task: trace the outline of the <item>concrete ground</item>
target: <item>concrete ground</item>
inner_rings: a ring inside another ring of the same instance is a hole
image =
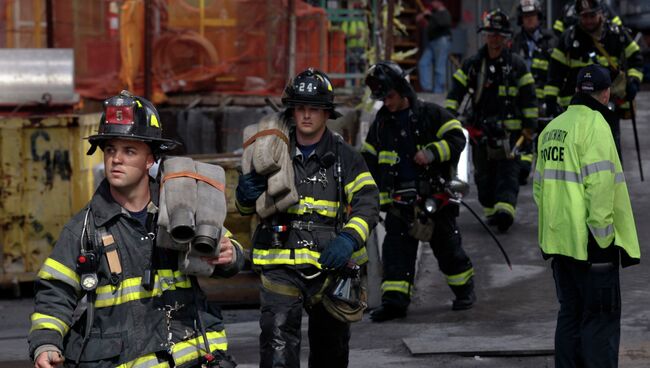
[[[472,310],[454,313],[450,309],[452,296],[428,246],[422,247],[413,302],[406,318],[379,324],[370,322],[366,314],[364,320],[353,325],[350,355],[350,367],[368,368],[399,367],[446,367],[451,368],[480,367],[501,368],[554,367],[553,357],[547,348],[552,347],[555,319],[558,308],[549,262],[542,261],[537,244],[537,213],[532,198],[531,184],[521,187],[516,222],[508,233],[498,236],[509,254],[514,268],[509,270],[496,246],[467,210],[462,210],[459,220],[465,250],[472,259],[476,271],[477,303]],[[620,367],[637,368],[650,366],[650,290],[647,286],[650,275],[650,268],[644,263],[621,272],[623,307]],[[32,305],[32,299],[3,299],[0,303],[0,367],[29,367],[26,354],[26,337]],[[644,258],[650,246],[650,186],[640,181],[630,121],[622,121],[625,172]],[[242,367],[256,367],[258,363],[258,311],[254,309],[225,310],[230,350]],[[496,350],[507,351],[513,346],[524,342],[528,347],[527,354],[505,356],[441,354],[412,355],[408,348],[424,351],[442,347],[475,349],[474,344],[485,343],[486,337]],[[646,163],[643,171],[650,176],[650,93],[642,91],[637,98],[640,143]],[[474,185],[467,201],[475,210],[480,211]],[[306,337],[303,343],[303,364],[305,368],[308,351]],[[536,352],[542,355],[528,355]]]

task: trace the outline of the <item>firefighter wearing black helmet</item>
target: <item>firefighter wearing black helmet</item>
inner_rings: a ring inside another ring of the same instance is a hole
[[[563,8],[559,18],[555,20],[552,27],[555,34],[559,39],[563,32],[578,23],[578,15],[577,15],[574,1],[568,1]],[[605,19],[607,19],[613,24],[619,27],[623,26],[621,19],[606,2],[600,4]]]
[[[472,263],[462,248],[460,232],[456,224],[458,205],[446,201],[440,179],[450,180],[466,142],[461,123],[443,108],[435,104],[418,100],[402,69],[395,62],[383,61],[372,66],[367,73],[366,84],[370,89],[372,98],[383,101],[384,105],[378,112],[362,147],[362,153],[380,190],[380,204],[387,213],[385,222],[386,234],[382,248],[383,272],[381,306],[371,312],[371,318],[375,323],[405,316],[411,299],[413,288],[418,239],[429,242],[451,289],[455,295],[452,310],[470,309],[475,300]],[[422,232],[414,230],[422,223],[422,216],[414,214],[420,209],[419,204],[428,199],[436,201],[437,210],[427,215],[427,220]],[[433,226],[432,232],[424,231],[426,226]]]
[[[513,53],[520,55],[524,60],[534,79],[535,83],[535,92],[539,105],[544,101],[544,87],[547,81],[548,71],[548,67],[552,50],[557,44],[557,38],[553,32],[543,27],[544,15],[539,0],[521,0],[517,8],[517,22],[521,29],[513,38],[512,47]],[[532,165],[533,153],[532,142],[528,142],[521,148],[521,154],[519,158],[520,168],[519,183],[525,185],[528,181]]]
[[[545,101],[548,115],[557,116],[568,104],[575,91],[578,72],[582,67],[592,64],[598,64],[609,69],[612,76],[611,101],[615,112],[608,120],[620,157],[621,153],[620,138],[620,119],[627,117],[631,104],[639,90],[642,79],[643,60],[639,45],[635,42],[624,28],[610,22],[605,17],[602,5],[598,0],[579,0],[574,3],[579,23],[568,28],[562,35],[558,45],[552,52],[549,68],[549,78],[545,90]]]
[[[458,114],[459,105],[468,93],[467,109],[462,112],[464,123],[470,134],[478,197],[489,223],[498,227],[499,231],[504,232],[512,225],[515,217],[519,185],[520,168],[518,159],[522,145],[530,142],[537,126],[538,110],[534,79],[522,58],[507,48],[507,42],[512,33],[508,17],[498,9],[487,14],[479,31],[485,34],[486,45],[479,50],[478,54],[464,61],[463,66],[456,71],[452,80],[452,87],[444,106],[453,113]]]
[[[52,252],[45,261],[35,280],[35,305],[29,337],[29,350],[37,368],[64,366],[89,367],[196,367],[207,366],[233,367],[235,363],[226,355],[227,341],[220,312],[208,304],[196,281],[178,270],[179,252],[155,247],[156,219],[159,185],[148,175],[148,170],[154,163],[155,157],[171,149],[178,143],[162,137],[162,125],[155,107],[147,100],[124,91],[105,101],[98,133],[89,137],[91,156],[98,146],[103,152],[106,176],[87,205],[65,225]],[[208,260],[216,266],[213,277],[228,277],[237,273],[243,265],[243,249],[227,236],[221,240],[221,254]],[[88,302],[81,318],[74,319],[75,309],[83,298]],[[202,336],[206,336],[211,350],[206,351]]]
[[[350,324],[342,321],[329,314],[321,300],[331,275],[351,262],[361,265],[368,261],[365,246],[367,237],[378,221],[379,212],[377,187],[362,157],[338,135],[328,129],[326,123],[329,118],[336,118],[341,115],[335,110],[333,86],[325,73],[310,68],[300,73],[288,83],[282,101],[287,108],[278,116],[293,125],[289,135],[290,151],[300,201],[285,212],[273,215],[257,228],[253,241],[252,259],[254,267],[261,270],[260,367],[300,367],[301,321],[303,307],[309,315],[309,367],[348,367]],[[256,200],[266,188],[266,178],[253,172],[240,177],[236,193],[237,206],[243,215],[254,214]]]

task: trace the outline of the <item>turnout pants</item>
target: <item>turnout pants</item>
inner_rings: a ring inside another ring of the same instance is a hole
[[[386,217],[385,224],[386,234],[382,248],[383,273],[382,292],[382,304],[389,304],[396,307],[406,309],[410,303],[414,279],[416,257],[419,241],[408,235],[409,227],[411,221],[406,213],[402,216],[397,215],[390,210]],[[448,283],[454,292],[468,284],[473,277],[474,271],[470,260],[461,246],[461,236],[456,223],[456,219],[458,208],[454,205],[447,205],[439,210],[434,216],[434,229],[432,238],[429,243],[438,262],[439,269],[447,276]],[[412,208],[404,211],[412,213]]]
[[[552,265],[558,300],[560,305],[555,336],[555,368],[609,368],[618,367],[618,355],[620,335],[621,300],[618,262],[590,264],[573,260],[567,257],[557,256],[553,258]]]
[[[472,146],[472,152],[475,174],[474,178],[477,186],[479,202],[483,205],[485,216],[490,216],[494,214],[498,211],[504,211],[510,214],[514,218],[519,189],[520,161],[512,159],[489,160],[487,152],[487,143],[479,143]]]
[[[285,267],[266,269],[262,272],[261,300],[260,368],[283,367],[300,368],[301,321],[303,306],[309,315],[308,329],[309,345],[309,368],[323,367],[342,368],[348,367],[348,360],[350,333],[350,325],[334,318],[327,312],[320,301],[314,298],[322,289],[326,278],[324,274],[310,280],[306,279],[296,271]]]

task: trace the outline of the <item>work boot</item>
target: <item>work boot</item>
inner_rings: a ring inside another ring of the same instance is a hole
[[[476,297],[474,291],[474,283],[472,277],[466,284],[458,286],[451,286],[451,288],[457,298],[452,302],[452,310],[457,311],[471,309],[476,300]]]
[[[404,318],[406,315],[406,308],[399,307],[389,304],[382,304],[382,305],[373,310],[370,314],[370,317],[373,322],[381,322],[390,320],[398,318]]]
[[[495,216],[495,220],[497,228],[499,232],[503,233],[507,232],[511,225],[513,224],[514,220],[513,216],[509,213],[505,211],[499,211],[493,216]]]
[[[495,215],[491,215],[486,217],[487,223],[490,226],[496,226],[497,224],[496,217]]]

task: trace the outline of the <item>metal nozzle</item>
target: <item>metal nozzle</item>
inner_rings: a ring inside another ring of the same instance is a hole
[[[189,208],[176,208],[170,215],[170,235],[173,240],[180,243],[186,243],[192,240],[195,235],[195,227],[194,214]]]

